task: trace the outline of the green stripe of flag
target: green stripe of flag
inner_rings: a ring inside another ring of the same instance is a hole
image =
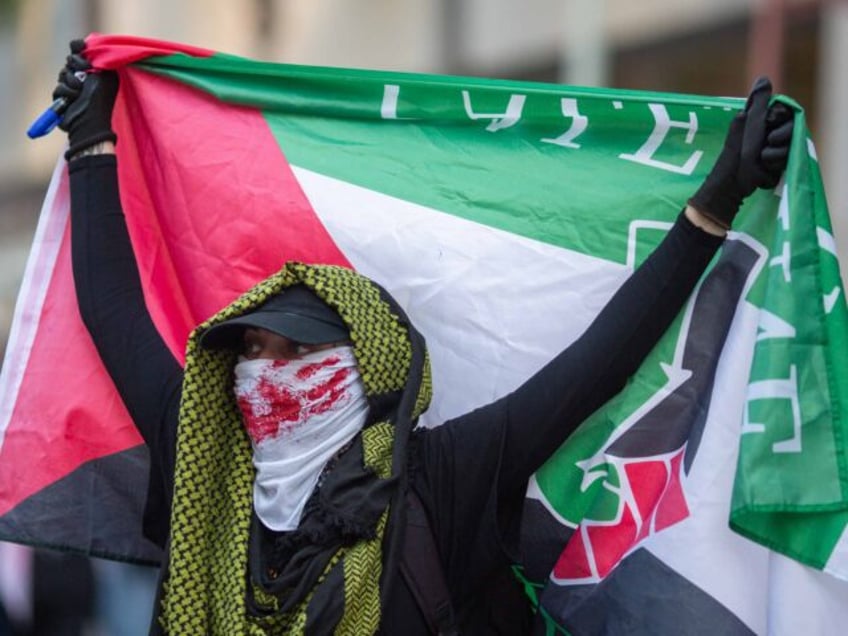
[[[823,569],[848,523],[848,473],[846,447],[848,436],[845,408],[848,391],[848,323],[843,286],[839,278],[837,258],[832,246],[832,234],[815,154],[808,141],[802,112],[798,117],[793,145],[794,157],[786,175],[790,185],[769,245],[770,260],[754,294],[765,316],[756,345],[749,383],[749,399],[743,418],[739,465],[735,482],[731,526],[740,533],[813,566]]]
[[[669,221],[674,218],[709,168],[740,100],[601,89],[578,89],[547,84],[267,64],[221,55],[201,59],[177,55],[145,61],[145,67],[196,87],[224,100],[260,107],[291,164],[535,239],[620,262],[626,260],[626,218],[634,216]],[[647,165],[636,158],[658,124],[650,105],[661,105],[672,124],[656,149],[642,153],[662,167]],[[565,115],[563,100],[576,100],[576,111]],[[696,152],[703,153],[690,164],[689,173],[674,172],[687,164]]]

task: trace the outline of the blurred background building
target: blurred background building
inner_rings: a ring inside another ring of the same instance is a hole
[[[848,58],[848,0],[509,0],[120,0],[0,0],[0,257],[0,358],[5,345],[14,303],[46,183],[65,140],[59,133],[32,142],[23,134],[31,120],[49,103],[56,73],[63,62],[69,40],[92,31],[133,34],[174,40],[230,53],[280,62],[483,76],[713,95],[745,95],[755,75],[769,74],[777,91],[791,95],[805,108],[820,159],[845,280],[848,276],[848,118],[843,114],[848,101],[848,75],[841,66]]]

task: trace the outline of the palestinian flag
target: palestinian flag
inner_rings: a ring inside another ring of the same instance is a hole
[[[710,168],[742,100],[452,77],[269,64],[157,41],[93,34],[86,47],[95,68],[118,70],[122,84],[115,113],[122,198],[149,308],[164,341],[180,360],[190,329],[290,259],[352,266],[387,287],[427,338],[434,370],[435,400],[423,423],[436,424],[508,393],[581,333],[621,282],[655,246]],[[683,312],[624,391],[590,418],[536,475],[529,488],[524,525],[525,561],[515,567],[551,633],[840,633],[848,618],[848,366],[848,314],[814,148],[798,105],[781,97],[796,109],[795,135],[785,180],[772,192],[760,191],[748,200],[735,229]],[[67,173],[61,160],[47,195],[0,379],[0,536],[5,539],[154,564],[160,555],[139,533],[146,477],[146,451],[100,363],[76,309],[69,257]]]

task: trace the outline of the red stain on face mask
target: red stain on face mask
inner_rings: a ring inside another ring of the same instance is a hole
[[[296,373],[296,377],[301,380],[307,380],[312,377],[321,370],[325,368],[328,368],[340,362],[340,358],[337,356],[331,356],[326,359],[319,362],[306,365]]]
[[[275,386],[264,377],[258,384],[256,394],[249,396],[239,396],[238,404],[242,414],[247,431],[253,441],[258,443],[270,437],[275,437],[285,425],[297,421],[300,410],[300,403],[294,394],[284,388]]]
[[[269,438],[276,437],[307,421],[311,416],[326,413],[336,406],[346,392],[346,381],[351,371],[350,369],[339,369],[326,381],[307,387],[303,391],[294,390],[290,387],[276,384],[267,378],[260,378],[254,394],[249,396],[239,396],[237,401],[243,416],[247,431],[254,443],[259,443]],[[306,380],[320,370],[338,362],[339,358],[331,358],[326,361],[306,366],[297,373],[299,380]]]
[[[345,382],[349,374],[349,369],[340,369],[334,373],[332,377],[325,382],[318,385],[306,392],[306,396],[312,405],[310,409],[309,415],[325,413],[335,405],[344,394]]]

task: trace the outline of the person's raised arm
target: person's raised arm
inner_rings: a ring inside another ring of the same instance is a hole
[[[758,188],[775,188],[786,165],[793,126],[793,112],[779,101],[770,106],[771,84],[762,78],[755,82],[745,108],[731,123],[723,148],[711,171],[663,242],[618,291],[584,334],[573,344],[509,397],[506,447],[510,460],[505,466],[509,480],[525,481],[586,417],[621,390],[680,311],[702,275],[738,212],[744,199]]]
[[[443,430],[435,429],[429,444],[450,450],[450,459],[444,470],[450,472],[450,466],[477,466],[480,477],[498,485],[500,497],[521,498],[528,478],[573,432],[584,419],[621,390],[680,311],[718,249],[744,199],[759,187],[774,188],[785,168],[792,131],[793,112],[780,102],[770,105],[771,87],[767,80],[757,80],[744,110],[730,124],[724,147],[713,168],[660,245],[614,295],[592,324],[576,341],[510,395],[447,423]],[[482,448],[488,440],[502,449],[497,468],[479,466]]]
[[[70,174],[73,272],[80,313],[104,364],[140,432],[167,474],[173,465],[173,448],[182,372],[181,367],[167,348],[152,321],[145,305],[141,283],[120,200],[115,151],[116,136],[111,127],[111,116],[118,88],[118,78],[114,72],[93,72],[84,56],[84,42],[74,41],[53,98],[62,97],[69,102],[60,127],[68,133],[69,148],[66,154]]]

